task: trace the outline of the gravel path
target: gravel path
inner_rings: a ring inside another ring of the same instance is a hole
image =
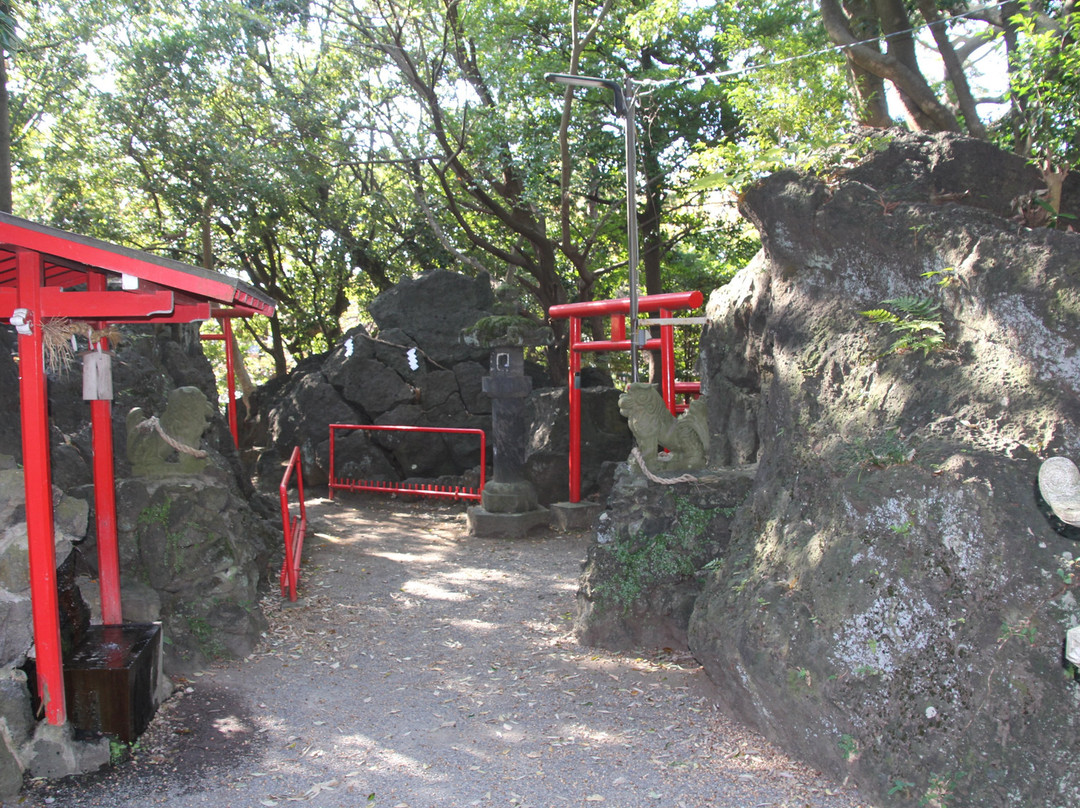
[[[264,602],[271,625],[266,640],[247,661],[219,665],[179,683],[178,691],[161,709],[129,759],[100,774],[26,786],[20,804],[69,808],[132,806],[255,808],[270,806],[433,808],[444,806],[649,806],[784,806],[846,808],[863,805],[855,792],[825,781],[715,710],[703,671],[687,656],[669,652],[627,657],[577,645],[570,632],[578,573],[589,538],[581,534],[502,542],[468,536],[461,504],[356,496],[339,503],[312,500],[300,599],[293,605],[274,594]]]

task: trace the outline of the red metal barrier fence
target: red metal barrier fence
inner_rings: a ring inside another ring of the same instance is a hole
[[[288,594],[291,601],[296,601],[304,536],[307,528],[306,509],[303,488],[303,479],[299,447],[295,447],[293,451],[279,488],[284,539],[285,555],[281,572],[280,585],[282,597]],[[299,515],[295,517],[291,515],[288,497],[288,490],[290,479],[295,470],[296,476],[296,484],[299,502]]]
[[[354,491],[370,491],[407,494],[420,496],[441,497],[480,501],[486,478],[486,436],[483,430],[466,428],[448,428],[396,425],[360,425],[330,424],[330,446],[329,495],[332,500],[335,490]],[[337,430],[390,431],[474,435],[479,437],[480,447],[480,477],[478,487],[399,482],[391,481],[345,479],[337,477],[336,468],[335,438]]]

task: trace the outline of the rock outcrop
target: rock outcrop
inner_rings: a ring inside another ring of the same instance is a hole
[[[689,644],[733,712],[812,765],[852,778],[881,804],[1070,805],[1080,800],[1080,680],[1061,654],[1066,631],[1080,623],[1080,543],[1036,497],[1039,461],[1053,454],[1080,458],[1080,234],[1045,229],[1031,230],[1010,219],[1010,199],[1040,187],[1037,173],[1016,157],[958,137],[898,135],[893,144],[843,175],[824,180],[783,171],[745,193],[743,210],[762,234],[763,253],[727,286],[710,296],[701,364],[709,400],[713,467],[757,462],[753,489],[735,517],[726,549],[697,599],[689,625]]]
[[[491,349],[476,338],[476,323],[500,319],[492,314],[497,305],[489,276],[471,277],[437,270],[405,281],[376,298],[368,308],[379,330],[371,334],[363,325],[350,330],[329,353],[301,361],[285,379],[272,381],[257,392],[255,414],[246,426],[247,440],[258,447],[254,466],[263,485],[277,485],[294,446],[300,449],[306,486],[326,485],[330,474],[329,424],[388,425],[483,429],[490,433],[492,402],[483,391],[483,378],[488,375]],[[476,486],[480,461],[478,440],[469,437],[365,431],[339,434],[335,441],[335,476],[346,479],[397,482],[419,480]],[[567,498],[568,417],[566,388],[553,388],[545,370],[527,360],[524,368],[534,387],[526,405],[530,439],[524,467],[542,505]],[[625,457],[631,446],[625,420],[618,414],[618,395],[607,377],[606,384],[592,384],[584,391],[582,419],[583,493],[595,493],[604,483],[602,464]],[[585,377],[602,383],[604,375],[591,367]],[[488,470],[492,468],[489,440]]]
[[[1080,623],[1080,531],[1057,520],[1036,492],[1040,462],[1053,454],[1080,460],[1080,233],[1027,227],[1013,215],[1013,199],[1028,197],[1042,185],[1037,171],[1019,158],[962,137],[893,133],[891,144],[842,173],[824,179],[783,171],[745,193],[744,213],[760,231],[764,250],[731,283],[710,295],[700,365],[711,436],[708,465],[696,482],[663,487],[620,472],[582,578],[576,627],[583,640],[611,647],[684,643],[705,667],[730,711],[803,760],[839,778],[850,777],[876,805],[1067,805],[1080,801],[1080,676],[1063,655],[1066,633]],[[1080,182],[1067,183],[1062,213],[1080,214]]]

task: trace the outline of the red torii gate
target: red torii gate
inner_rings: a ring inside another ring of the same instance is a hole
[[[99,332],[110,323],[183,323],[210,319],[221,305],[238,314],[273,316],[275,302],[245,283],[216,272],[52,228],[0,213],[0,320],[15,325],[18,335],[22,446],[38,694],[50,724],[67,722],[59,625],[43,325],[59,318],[86,322]],[[94,456],[93,465],[102,615],[104,624],[122,623],[112,441],[111,400],[93,400],[90,405]]]
[[[569,364],[568,397],[570,424],[569,455],[569,503],[579,503],[581,494],[581,393],[578,378],[581,368],[581,353],[587,351],[607,352],[631,350],[631,340],[627,338],[625,316],[632,311],[629,297],[555,305],[549,308],[548,314],[551,319],[569,318]],[[637,298],[638,312],[657,312],[660,317],[638,321],[641,327],[660,326],[660,339],[647,339],[642,346],[648,350],[659,350],[661,355],[661,396],[673,415],[677,413],[676,394],[681,393],[696,393],[700,388],[699,383],[679,383],[675,381],[673,324],[703,323],[695,318],[671,318],[673,311],[699,308],[703,302],[703,294],[697,290],[689,292],[662,293]],[[611,332],[609,340],[583,340],[582,319],[611,315]]]

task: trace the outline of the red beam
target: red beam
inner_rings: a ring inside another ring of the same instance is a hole
[[[171,315],[174,311],[174,300],[172,291],[156,291],[147,294],[117,291],[83,291],[71,292],[55,287],[48,287],[41,290],[41,302],[44,308],[43,317],[49,318],[60,317],[93,319],[144,318],[154,315]]]
[[[67,721],[62,666],[57,587],[46,378],[44,373],[41,289],[43,264],[40,254],[25,250],[16,250],[16,276],[19,307],[28,309],[29,334],[18,335],[23,467],[25,486],[25,500],[38,694],[49,722],[55,726]]]
[[[625,314],[630,314],[630,302],[629,297],[609,300],[589,301],[551,306],[548,311],[549,317],[553,319],[572,317],[588,317]],[[700,291],[670,293],[643,296],[638,299],[638,312],[655,312],[661,309],[678,310],[699,308],[703,302],[703,296]]]
[[[176,303],[171,313],[132,318],[122,317],[110,317],[109,322],[117,324],[126,323],[151,324],[182,323],[190,323],[196,321],[211,319],[211,304],[207,302],[196,302],[192,303]]]

